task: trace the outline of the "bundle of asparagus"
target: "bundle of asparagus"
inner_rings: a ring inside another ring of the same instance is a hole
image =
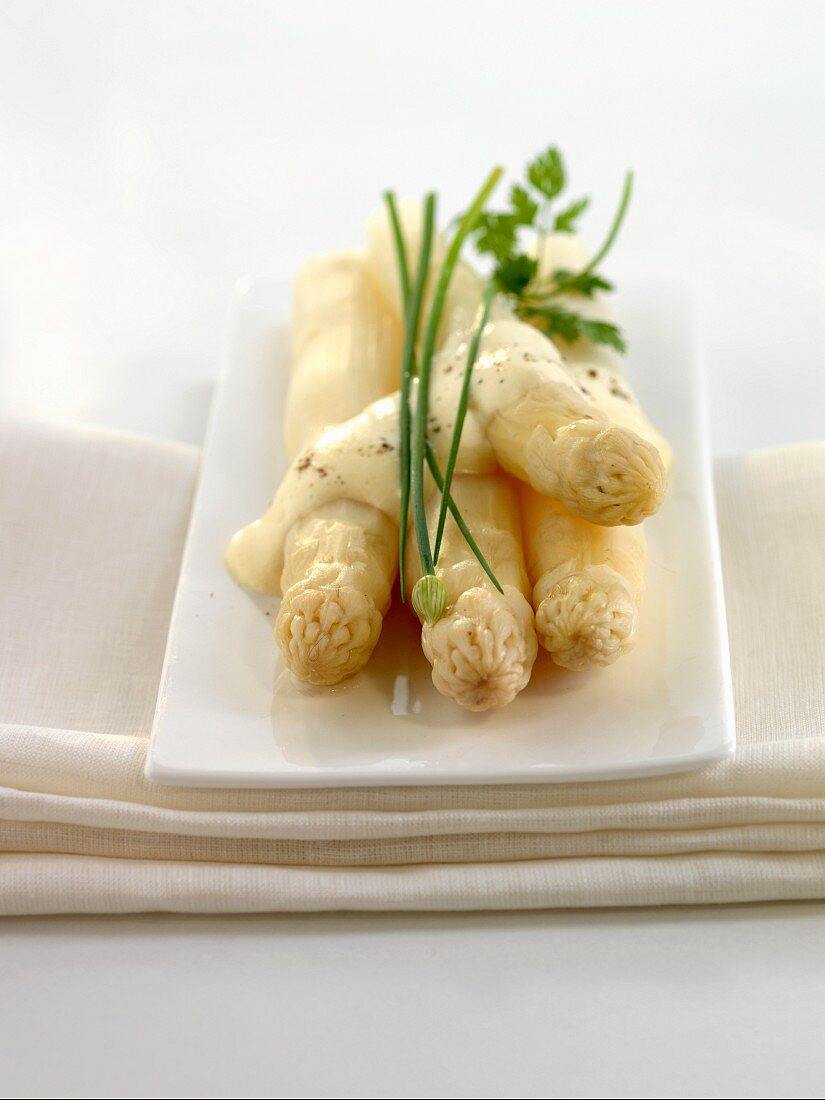
[[[284,593],[274,632],[288,666],[301,680],[331,685],[363,668],[378,639],[398,571],[398,549],[406,556],[402,590],[423,617],[422,642],[437,689],[472,711],[508,704],[529,681],[539,639],[557,663],[575,669],[607,664],[632,645],[644,581],[644,540],[637,525],[660,505],[666,489],[667,444],[649,424],[619,373],[618,357],[598,351],[582,333],[551,339],[514,309],[512,295],[485,293],[481,280],[440,233],[434,235],[420,204],[391,205],[371,217],[366,251],[329,257],[306,266],[296,283],[292,370],[285,431],[291,464],[265,516],[236,534],[227,551],[228,566],[238,581],[266,593]],[[549,235],[535,277],[571,261],[574,237]],[[431,476],[413,470],[413,524],[408,519],[411,420],[421,435]],[[420,378],[405,383],[405,372],[421,347]],[[591,319],[610,316],[601,301],[587,300]],[[423,307],[428,322],[421,332],[416,309]]]

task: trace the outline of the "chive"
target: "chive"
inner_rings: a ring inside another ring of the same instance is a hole
[[[420,355],[416,412],[411,443],[411,471],[410,476],[414,525],[422,573],[434,573],[434,566],[427,527],[424,496],[424,469],[431,363],[442,313],[450,283],[463,243],[474,228],[489,196],[504,172],[500,167],[492,171],[461,220],[449,247],[437,281],[430,310],[424,330]]]
[[[607,237],[603,245],[583,270],[577,274],[583,275],[592,273],[607,255],[616,239],[624,219],[632,193],[633,178],[633,171],[627,171],[620,203]]]
[[[447,506],[467,544],[497,590],[503,594],[503,589],[478,545],[471,534],[465,522],[451,496],[447,495]],[[429,469],[439,491],[444,492],[444,482],[433,450],[428,441],[426,445],[426,458]]]
[[[411,488],[411,441],[410,386],[414,370],[415,348],[424,290],[428,271],[435,216],[435,195],[431,193],[426,196],[423,217],[422,242],[415,282],[408,299],[405,311],[405,328],[402,358],[399,415],[400,437],[400,489],[401,493],[399,527],[399,576],[402,602],[406,601],[406,539]],[[402,270],[406,265],[406,254],[399,226],[399,235],[396,241],[396,247],[399,251],[399,266]]]
[[[408,261],[405,243],[399,217],[395,195],[393,191],[388,191],[383,194],[387,206],[398,262],[400,286],[402,301],[402,312],[405,316],[408,307],[411,291]]]
[[[496,280],[491,279],[484,290],[479,319],[470,341],[451,442],[445,473],[433,554],[437,563],[442,540],[451,486],[459,449],[463,427],[469,401],[471,379],[482,336],[497,288]]]

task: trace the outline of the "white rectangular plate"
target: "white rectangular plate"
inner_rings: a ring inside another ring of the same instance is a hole
[[[287,366],[288,287],[270,279],[240,287],[227,368],[217,395],[174,608],[147,769],[149,779],[167,784],[256,787],[500,783],[613,779],[695,769],[729,755],[735,746],[730,676],[700,369],[691,318],[683,292],[659,282],[631,284],[620,305],[632,343],[629,377],[653,419],[673,443],[675,458],[668,500],[647,527],[649,542],[648,586],[637,648],[608,669],[586,674],[558,670],[541,650],[530,685],[508,708],[479,715],[466,713],[434,691],[411,613],[396,606],[389,615],[375,655],[363,673],[334,689],[313,689],[295,682],[282,667],[271,632],[278,601],[246,593],[231,580],[223,565],[223,550],[234,530],[263,512],[284,469],[280,421]]]

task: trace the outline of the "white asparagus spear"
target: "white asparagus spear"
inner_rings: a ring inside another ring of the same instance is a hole
[[[286,537],[281,584],[284,594],[275,625],[275,636],[288,667],[301,679],[317,685],[333,685],[358,671],[368,660],[378,640],[397,568],[398,527],[379,510],[355,501],[345,499],[317,509],[291,527]]]
[[[236,533],[226,551],[227,566],[240,583],[267,594],[284,593],[274,630],[288,667],[301,679],[318,684],[335,684],[364,666],[376,644],[397,570],[399,491],[398,459],[398,395],[375,403],[357,417],[329,429],[294,458],[265,516]]]
[[[466,542],[451,515],[447,518],[436,573],[446,587],[446,613],[433,627],[425,623],[422,628],[422,647],[432,666],[432,680],[438,691],[474,712],[506,705],[527,685],[538,648],[528,599],[529,588],[520,542],[520,520],[515,493],[505,476],[497,475],[457,476],[452,483],[452,497],[503,589],[502,594],[493,585]],[[412,531],[409,537],[410,593],[421,572]],[[435,530],[440,499],[436,491],[428,502],[428,522],[432,538]]]
[[[289,462],[327,427],[348,419],[398,386],[403,334],[400,320],[388,305],[367,265],[363,251],[352,251],[313,258],[301,267],[293,287],[291,335],[291,371],[284,415],[285,450]]]
[[[524,486],[522,494],[524,549],[529,577],[534,581],[532,598],[539,640],[558,665],[576,671],[609,665],[633,646],[643,593],[646,552],[643,525],[607,528],[594,525],[569,514],[559,503]]]
[[[397,563],[397,528],[381,512],[360,502],[341,498],[309,512],[287,532],[280,586],[284,594],[273,631],[289,668],[302,679],[317,684],[334,684],[359,670],[369,658],[378,639],[389,602]],[[311,259],[300,271],[293,291],[292,370],[285,412],[286,453],[290,459],[320,435],[325,427],[347,419],[398,385],[403,328],[385,302],[360,251]]]
[[[379,637],[397,568],[398,526],[376,507],[340,492],[314,502],[303,490],[309,480],[324,481],[327,469],[312,460],[312,445],[326,427],[350,416],[395,386],[399,374],[401,327],[381,297],[360,253],[346,253],[315,259],[303,267],[295,283],[293,302],[293,360],[284,426],[288,457],[302,456],[297,462],[303,505],[277,538],[278,553],[271,555],[258,523],[236,534],[227,551],[228,567],[240,582],[267,593],[284,593],[273,631],[289,668],[301,679],[316,684],[333,685],[365,665]]]
[[[599,525],[635,524],[656,511],[665,495],[667,482],[665,468],[658,449],[627,423],[614,422],[574,381],[564,367],[559,352],[543,334],[519,320],[503,318],[487,325],[473,374],[470,405],[464,427],[462,450],[477,469],[485,456],[544,494],[560,500],[570,512]],[[432,442],[441,459],[447,451],[467,349],[466,335],[458,333],[450,339],[434,361],[430,405]]]

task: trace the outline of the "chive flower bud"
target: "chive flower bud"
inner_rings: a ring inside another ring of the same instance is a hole
[[[443,615],[446,607],[447,596],[444,584],[438,577],[432,574],[425,574],[416,583],[413,589],[411,599],[413,608],[421,621],[433,627]]]

